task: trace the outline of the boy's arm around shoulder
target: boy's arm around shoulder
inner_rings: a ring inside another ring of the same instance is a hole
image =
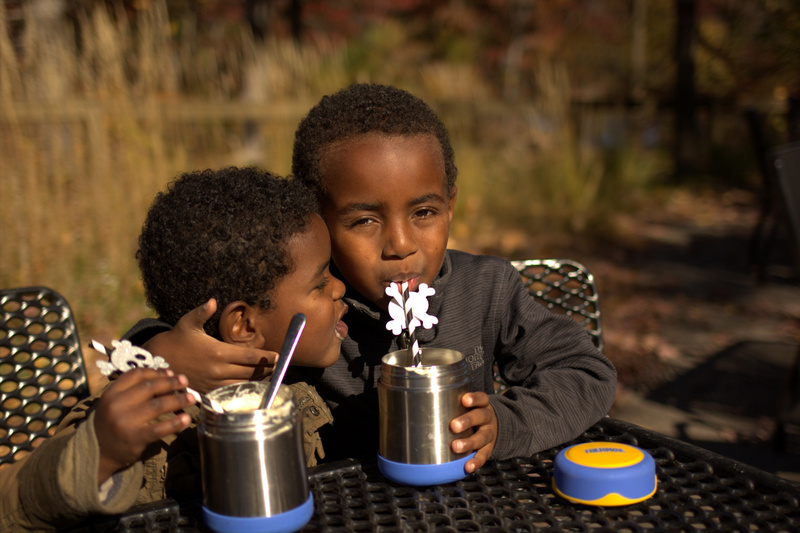
[[[507,274],[507,305],[503,311],[495,357],[504,378],[511,387],[503,394],[492,395],[490,399],[498,420],[498,436],[492,458],[498,459],[532,454],[573,439],[608,413],[616,393],[616,371],[613,365],[595,346],[583,327],[571,318],[554,313],[537,303],[524,286],[516,269],[509,264]]]
[[[120,473],[114,489],[105,502],[101,502],[97,480],[99,453],[91,408],[96,398],[91,398],[77,405],[62,422],[54,436],[46,440],[29,455],[0,471],[0,531],[14,531],[56,529],[79,523],[94,514],[111,514],[124,512],[134,504],[141,484],[142,466],[139,461]]]
[[[129,340],[135,345],[141,346],[154,354],[164,357],[174,372],[185,375],[194,389],[202,393],[207,393],[219,387],[235,382],[258,379],[263,379],[272,374],[278,353],[255,348],[227,343],[210,336],[205,331],[203,326],[214,314],[217,308],[217,303],[215,299],[210,300],[183,315],[174,327],[157,319],[142,319],[123,336],[123,340]],[[203,365],[196,365],[198,355],[202,355]]]

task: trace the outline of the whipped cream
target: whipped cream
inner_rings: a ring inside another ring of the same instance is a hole
[[[249,391],[242,394],[238,394],[231,398],[219,401],[226,413],[247,412],[252,412],[259,409],[264,395],[258,391]],[[279,394],[275,399],[270,410],[274,409],[282,405],[285,401]]]

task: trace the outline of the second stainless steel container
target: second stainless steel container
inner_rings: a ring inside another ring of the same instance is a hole
[[[219,521],[221,517],[232,517],[232,531],[245,524],[236,522],[235,517],[259,518],[284,516],[290,522],[300,520],[298,528],[305,524],[313,511],[313,502],[309,490],[302,438],[302,421],[291,390],[288,386],[281,386],[276,400],[271,409],[259,409],[259,403],[269,384],[260,382],[249,382],[222,387],[208,394],[226,409],[226,413],[219,413],[207,408],[203,409],[199,427],[199,436],[202,471],[203,505],[206,518]],[[265,522],[265,530],[282,530],[285,525],[283,518],[271,523],[282,526],[276,529]]]
[[[397,463],[429,465],[447,463],[464,458],[468,454],[455,454],[450,446],[453,440],[471,435],[472,429],[455,435],[450,431],[449,424],[452,419],[466,412],[461,403],[461,397],[470,390],[465,357],[458,351],[434,348],[423,348],[421,354],[422,366],[413,368],[412,357],[407,350],[392,352],[383,357],[378,385],[379,407],[379,453],[382,458]]]

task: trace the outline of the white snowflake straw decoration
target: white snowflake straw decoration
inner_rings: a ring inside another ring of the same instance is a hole
[[[123,373],[134,368],[149,368],[156,369],[168,368],[169,364],[160,356],[153,356],[149,351],[134,345],[129,341],[112,341],[113,349],[109,355],[107,347],[92,339],[91,346],[97,351],[109,357],[110,362],[99,360],[96,363],[102,375],[109,376],[116,373]]]
[[[403,329],[408,330],[409,348],[413,358],[413,366],[421,366],[421,350],[415,334],[416,328],[421,326],[425,329],[430,329],[433,325],[438,323],[438,318],[427,313],[429,306],[427,298],[435,294],[435,290],[424,283],[419,284],[418,292],[408,291],[408,282],[399,283],[392,283],[385,289],[385,293],[392,298],[388,306],[388,310],[392,319],[386,324],[387,329],[391,331],[396,335],[400,335]]]
[[[101,374],[113,379],[130,370],[137,368],[150,368],[156,370],[169,368],[169,364],[160,356],[154,356],[145,349],[134,345],[129,341],[111,341],[115,349],[110,350],[99,342],[92,340],[90,344],[92,348],[108,357],[110,361],[95,361]],[[184,391],[190,393],[195,399],[216,412],[223,413],[224,409],[217,401],[187,386]]]

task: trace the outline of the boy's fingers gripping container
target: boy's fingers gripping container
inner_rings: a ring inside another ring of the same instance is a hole
[[[609,442],[589,442],[571,446],[560,451],[554,461],[553,489],[560,496],[574,503],[601,506],[618,506],[636,503],[650,498],[656,491],[657,481],[654,458],[648,453],[631,445]]]
[[[260,408],[260,402],[268,387],[268,382],[246,382],[224,386],[208,394],[221,405],[226,412],[218,413],[204,406],[199,425],[199,436],[202,472],[203,504],[203,515],[206,525],[218,533],[249,532],[267,532],[276,533],[296,531],[304,526],[312,516],[314,507],[307,477],[302,438],[302,419],[289,386],[282,385],[270,410]]]
[[[413,366],[413,354],[406,349],[390,353],[382,358],[381,375],[378,385],[379,409],[379,444],[378,467],[385,477],[396,482],[414,486],[427,486],[455,481],[466,476],[465,463],[476,454],[456,454],[451,449],[451,441],[472,435],[472,429],[456,434],[451,433],[449,426],[452,419],[467,412],[461,403],[462,396],[470,390],[466,364],[463,354],[454,350],[421,348],[421,366]]]

